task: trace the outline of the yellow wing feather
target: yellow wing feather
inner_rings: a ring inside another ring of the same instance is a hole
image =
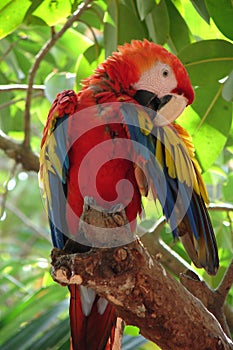
[[[208,204],[208,194],[203,180],[201,174],[201,170],[200,166],[198,162],[195,158],[195,150],[190,136],[181,126],[177,124],[172,125],[164,126],[158,129],[157,134],[158,135],[156,143],[156,159],[161,165],[164,158],[163,151],[165,149],[165,163],[168,169],[168,173],[171,178],[178,178],[182,183],[186,183],[188,187],[192,187],[197,194],[202,196],[204,201]]]

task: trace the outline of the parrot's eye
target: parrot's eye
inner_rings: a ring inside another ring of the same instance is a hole
[[[165,67],[162,71],[163,78],[164,76],[166,78],[169,74],[169,70],[166,68]]]

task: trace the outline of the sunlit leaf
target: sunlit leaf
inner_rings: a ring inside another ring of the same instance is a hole
[[[223,190],[224,200],[231,203],[233,202],[233,173],[229,175],[228,180],[224,183],[223,188]]]
[[[59,40],[57,44],[58,48],[62,50],[69,56],[74,58],[75,61],[80,53],[81,55],[89,46],[93,45],[93,41],[86,36],[82,34],[81,34],[73,29],[71,29],[65,33]]]
[[[44,83],[45,85],[45,95],[51,103],[55,99],[56,95],[60,92],[67,89],[68,90],[73,88],[74,87],[75,79],[75,74],[67,72],[63,72],[59,73],[52,73],[46,78]]]
[[[208,12],[208,10],[206,6],[205,0],[191,0],[192,3],[195,8],[202,18],[209,24],[210,16]]]
[[[218,156],[226,142],[231,128],[232,116],[231,104],[227,103],[221,96],[222,84],[218,84],[214,85],[208,85],[200,87],[195,90],[195,100],[192,106],[194,111],[189,110],[185,111],[181,117],[178,120],[189,132],[192,136],[196,151],[197,157],[204,171],[208,169],[211,166]]]
[[[104,60],[104,51],[102,50],[99,57],[97,62],[96,60],[91,63],[90,64],[84,54],[80,55],[77,61],[76,66],[76,70],[75,68],[76,74],[76,88],[78,91],[81,87],[81,84],[82,80],[86,78],[94,72],[94,70],[100,62]]]
[[[27,11],[31,4],[31,0],[20,1],[22,0],[13,0],[9,1],[6,1],[1,4],[0,13],[0,39],[4,37],[10,33],[18,27],[22,22]]]
[[[49,26],[53,26],[57,24],[63,19],[64,19],[70,15],[71,8],[71,4],[69,0],[58,1],[44,0],[39,5],[33,12],[33,15],[38,17],[45,21]]]

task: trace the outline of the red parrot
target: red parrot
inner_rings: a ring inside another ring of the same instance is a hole
[[[142,196],[146,196],[150,190],[155,200],[159,200],[166,218],[175,237],[180,237],[191,259],[197,267],[204,267],[209,274],[216,274],[219,265],[217,248],[214,233],[206,207],[208,200],[207,192],[201,176],[201,170],[195,157],[195,153],[191,138],[185,130],[175,122],[186,106],[193,102],[194,94],[187,72],[179,59],[162,47],[146,40],[142,41],[135,40],[122,46],[102,63],[89,78],[83,81],[82,88],[77,95],[73,90],[65,90],[57,96],[50,110],[43,134],[40,159],[40,181],[47,206],[52,238],[54,246],[62,249],[70,237],[78,243],[78,250],[85,251],[94,245],[104,246],[106,242],[96,241],[92,241],[91,237],[80,233],[79,227],[84,204],[100,207],[109,212],[117,212],[120,207],[124,209],[132,232],[136,230],[136,219],[143,211]],[[117,333],[118,326],[114,307],[92,290],[82,286],[70,285],[70,315],[72,350],[99,350],[119,348]]]

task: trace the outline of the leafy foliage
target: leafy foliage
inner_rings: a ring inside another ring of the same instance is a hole
[[[192,134],[197,156],[204,171],[204,178],[208,186],[211,201],[226,205],[233,201],[233,165],[232,94],[233,46],[231,42],[233,35],[232,25],[233,13],[231,0],[218,1],[208,0],[151,0],[147,1],[135,0],[95,0],[89,5],[72,27],[68,29],[48,52],[40,63],[35,78],[30,111],[31,119],[31,136],[30,143],[33,150],[38,153],[43,127],[51,102],[59,90],[70,88],[74,85],[77,91],[80,87],[81,80],[93,72],[94,68],[119,45],[134,39],[146,38],[165,46],[179,57],[187,69],[195,89],[196,99],[192,106],[187,108],[184,114],[179,118],[179,122]],[[3,203],[1,243],[0,280],[1,309],[0,314],[0,349],[69,349],[69,328],[67,316],[67,290],[53,283],[49,275],[49,256],[51,247],[47,224],[47,220],[42,204],[35,174],[27,173],[2,154],[0,175],[2,186]],[[30,70],[37,59],[37,54],[54,33],[60,30],[68,18],[83,2],[75,0],[37,0],[33,1],[3,0],[0,5],[0,82],[1,130],[16,141],[23,141],[25,136],[24,126],[26,85],[30,77]],[[208,283],[214,287],[219,283],[228,265],[233,253],[232,239],[233,235],[232,218],[232,211],[210,211],[219,246],[220,260],[221,267],[217,276],[211,279],[203,271],[203,276]],[[135,338],[135,329],[127,326],[123,349],[156,349],[156,346],[147,342],[141,337]],[[178,243],[174,245],[166,229],[161,236],[169,244],[184,258],[188,260],[183,248]],[[149,201],[145,205],[150,219],[154,221],[156,212]],[[233,291],[228,296],[228,303],[233,305]]]

